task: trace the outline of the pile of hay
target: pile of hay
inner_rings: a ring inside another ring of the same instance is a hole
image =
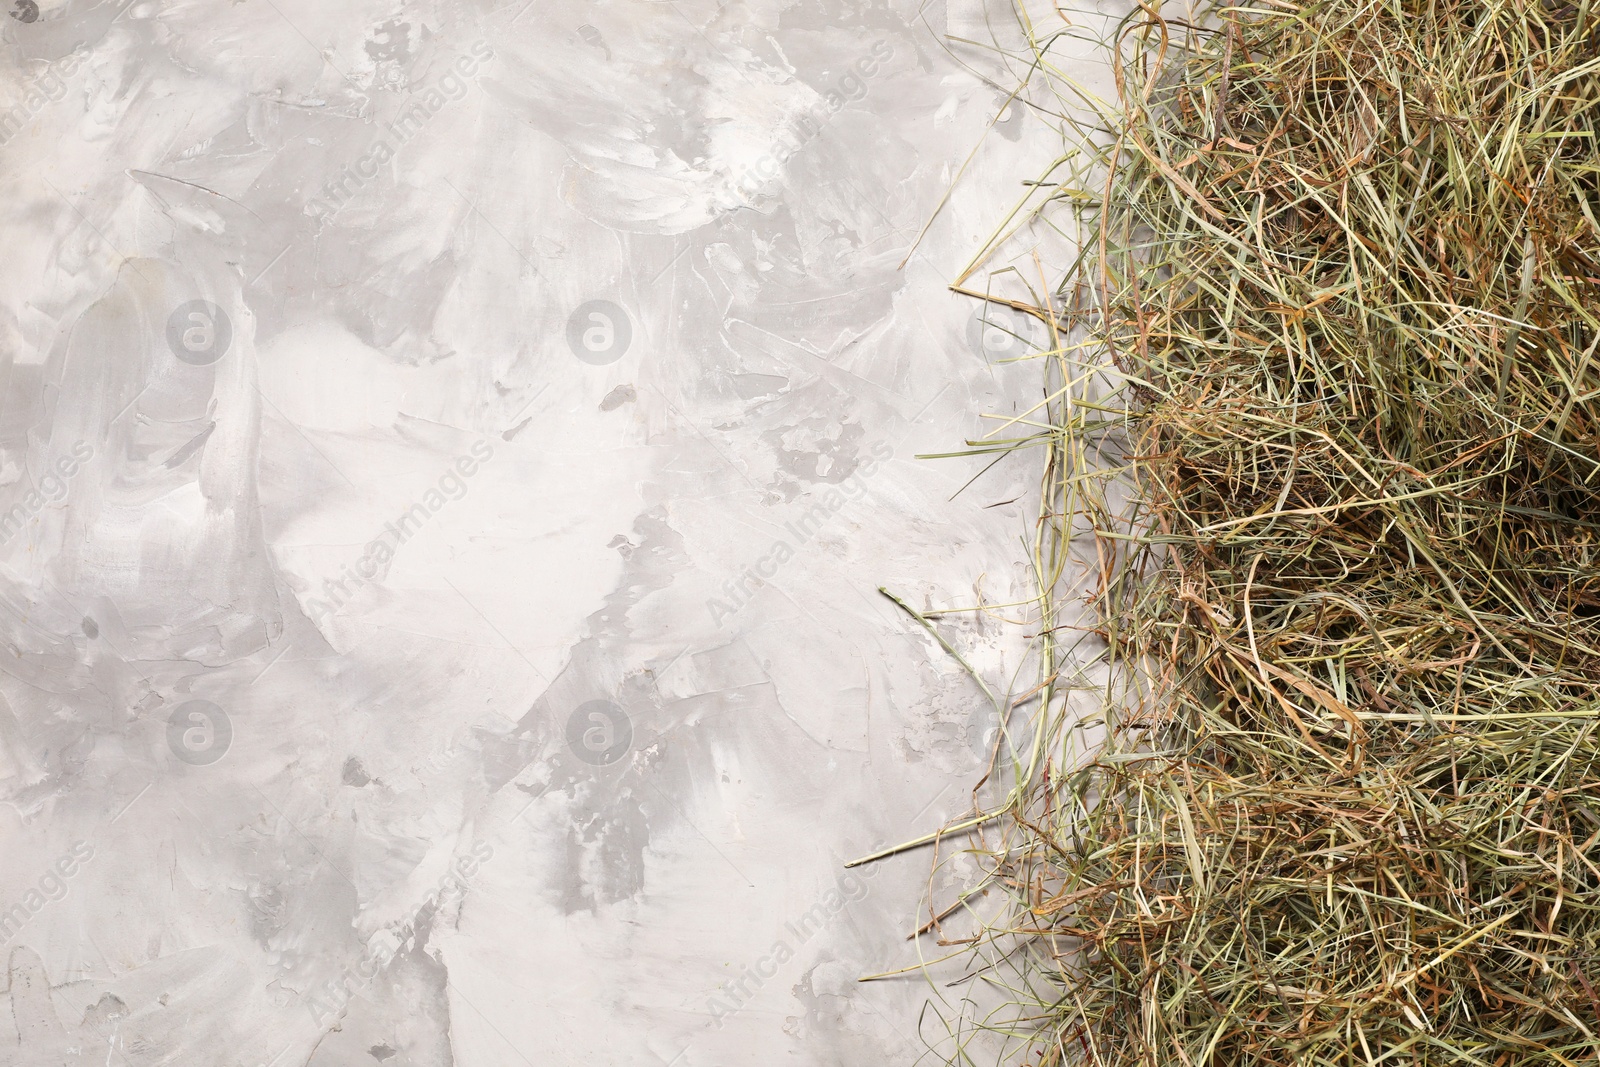
[[[1006,1056],[1046,1065],[1594,1064],[1600,1056],[1600,218],[1600,0],[1272,0],[1188,5],[1152,2],[1121,25],[1113,43],[1118,97],[1079,149],[1040,184],[1030,221],[1067,207],[1081,225],[1082,260],[1034,311],[1055,330],[1046,428],[1011,441],[1049,452],[1039,559],[1047,633],[1065,621],[1073,555],[1094,560],[1093,642],[1110,676],[1094,751],[1074,754],[1085,725],[1047,701],[1023,782],[985,828],[990,888],[1007,888],[1013,905],[977,945],[973,977],[1001,986],[1023,1010],[969,1021],[1013,1038]],[[1083,685],[1084,658],[1063,641],[1046,648],[1056,691]],[[1037,71],[1057,79],[1050,38],[1031,31]]]

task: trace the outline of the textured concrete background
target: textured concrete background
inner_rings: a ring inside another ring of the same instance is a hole
[[[1003,105],[1001,66],[976,47],[950,52],[945,34],[987,39],[981,2],[634,2],[15,0],[0,32],[0,199],[7,253],[0,265],[0,628],[0,926],[10,970],[0,1064],[360,1065],[912,1063],[922,1048],[917,1013],[933,989],[919,977],[861,985],[858,976],[907,966],[928,864],[913,856],[846,876],[843,860],[934,828],[966,809],[987,723],[975,688],[875,587],[925,607],[1011,601],[1025,592],[1032,468],[1009,460],[957,496],[980,462],[915,460],[985,431],[979,411],[1015,412],[1038,392],[1033,368],[998,365],[1016,343],[972,328],[973,307],[944,289],[1055,143],[1043,121]],[[979,616],[948,630],[998,687],[1023,665],[1019,630]],[[967,174],[903,270],[913,240],[978,142]]]

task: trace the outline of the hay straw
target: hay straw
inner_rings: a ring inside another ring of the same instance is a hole
[[[1600,17],[1586,0],[1263,0],[1243,5],[1145,5],[1111,39],[1118,99],[1038,181],[979,262],[1021,229],[1073,219],[1084,254],[1047,297],[1008,298],[1052,327],[1045,406],[975,449],[1043,447],[1047,468],[1036,555],[1045,686],[1002,813],[977,826],[984,878],[959,901],[977,923],[950,1062],[978,1063],[977,1035],[999,1040],[985,1056],[1044,1065],[1594,1064],[1600,1056],[1600,153]],[[1027,25],[1033,107],[1063,116],[1072,89],[1052,50],[1066,31]],[[1090,623],[1071,634],[1077,561],[1088,561]],[[1085,690],[1098,692],[1097,717],[1071,710]],[[983,891],[1006,902],[978,915]]]

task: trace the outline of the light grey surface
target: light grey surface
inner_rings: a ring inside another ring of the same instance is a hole
[[[911,857],[846,878],[843,860],[928,830],[967,807],[986,721],[972,685],[874,587],[888,585],[919,606],[1009,602],[1025,592],[1031,468],[1009,460],[952,500],[979,462],[914,460],[989,430],[977,414],[1032,404],[1037,374],[972,348],[971,305],[944,289],[1052,147],[1047,127],[1016,108],[984,138],[1003,101],[980,49],[953,60],[938,38],[984,35],[981,3],[679,3],[43,2],[3,20],[3,382],[0,733],[0,916],[10,972],[0,1065],[910,1064],[919,1053],[920,978],[861,985],[858,976],[907,966],[927,864]],[[1021,631],[981,616],[950,630],[996,685],[1021,667]],[[980,138],[983,146],[905,269],[898,264]]]

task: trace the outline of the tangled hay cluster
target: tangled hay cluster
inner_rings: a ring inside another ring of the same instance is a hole
[[[1600,129],[1600,0],[1274,0],[1189,6],[1151,1],[1119,26],[1113,48],[1118,98],[1037,188],[1030,222],[1068,209],[1084,254],[1048,299],[1016,301],[1056,332],[1045,425],[1007,447],[1043,446],[1049,455],[1039,554],[1045,632],[1060,631],[1074,553],[1096,561],[1089,640],[1111,672],[1094,750],[1074,753],[1084,727],[1046,698],[1005,815],[986,821],[987,887],[1007,889],[1012,904],[975,947],[973,974],[1005,988],[1017,1011],[972,1019],[1042,1065],[1593,1064],[1600,1058]],[[1054,638],[1045,646],[1055,689],[1082,684],[1084,657]],[[1047,37],[1030,28],[1033,74],[1063,83]]]

